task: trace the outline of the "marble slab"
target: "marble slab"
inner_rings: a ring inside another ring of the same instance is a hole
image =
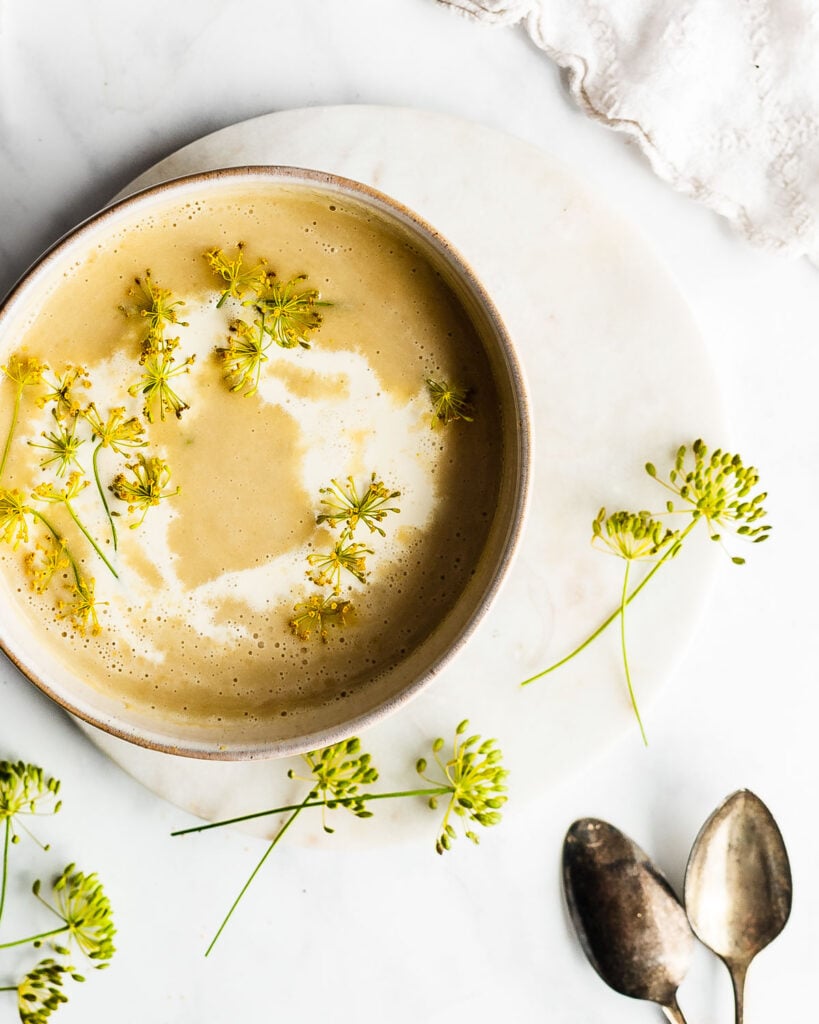
[[[504,134],[448,116],[400,108],[341,106],[278,112],[232,126],[195,142],[149,169],[126,192],[194,171],[252,163],[293,165],[334,172],[375,186],[417,211],[459,248],[493,296],[515,341],[529,384],[533,408],[535,447],[532,502],[518,557],[500,597],[464,650],[419,698],[362,736],[388,788],[402,788],[414,780],[414,764],[435,735],[449,736],[459,720],[469,716],[476,731],[498,737],[510,772],[508,813],[540,796],[627,731],[625,742],[641,743],[626,691],[615,628],[567,666],[524,690],[519,683],[567,652],[617,606],[623,564],[590,548],[591,523],[599,508],[663,508],[663,492],[644,473],[645,460],[668,465],[678,445],[702,436],[715,446],[726,442],[721,400],[697,327],[670,277],[622,212],[605,207],[573,174],[538,149]],[[141,749],[83,725],[96,744],[147,787],[195,815],[212,820],[290,801],[302,791],[285,774],[297,759],[236,763],[194,761]],[[719,555],[707,541],[693,541],[683,554],[663,570],[630,609],[630,653],[634,678],[650,741],[651,703],[670,678],[695,630]],[[400,802],[357,829],[337,811],[339,832],[350,843],[418,837],[425,808]],[[320,828],[304,814],[295,832],[305,843],[319,840]],[[248,828],[268,836],[276,825],[265,819]]]

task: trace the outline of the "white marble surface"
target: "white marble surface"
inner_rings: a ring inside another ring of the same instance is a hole
[[[14,850],[25,880],[72,858],[104,877],[118,914],[120,952],[112,968],[76,990],[57,1020],[187,1023],[330,1014],[338,1021],[442,1022],[467,1013],[473,1021],[548,1019],[556,1024],[660,1020],[659,1011],[617,997],[597,980],[568,931],[557,884],[562,834],[576,816],[596,813],[631,833],[679,883],[690,843],[704,817],[730,790],[747,785],[765,799],[779,820],[791,853],[796,889],[794,915],[785,933],[753,966],[746,995],[748,1024],[803,1016],[819,941],[819,890],[813,869],[817,830],[809,802],[816,777],[816,553],[810,532],[812,504],[819,496],[815,399],[819,289],[815,270],[751,251],[710,214],[667,190],[622,140],[585,121],[564,97],[558,75],[520,34],[470,25],[426,0],[348,0],[344,5],[308,0],[267,5],[179,0],[175,5],[84,2],[70,6],[53,2],[0,6],[0,287],[8,286],[43,247],[156,160],[206,132],[267,111],[339,103],[393,104],[449,113],[511,132],[564,161],[607,204],[627,216],[670,270],[694,314],[714,364],[731,423],[731,442],[763,471],[775,535],[743,568],[721,567],[706,618],[648,718],[652,745],[645,751],[628,732],[589,766],[486,835],[480,850],[461,848],[439,861],[424,840],[385,849],[281,848],[209,961],[200,956],[219,914],[261,852],[259,841],[229,830],[187,843],[167,839],[181,815],[121,772],[7,665],[0,671],[0,755],[38,760],[63,778],[66,801],[62,817],[38,829],[54,843],[51,860],[28,844]],[[681,992],[691,1022],[731,1019],[727,975],[703,952]],[[17,890],[5,933],[22,917],[26,894]]]

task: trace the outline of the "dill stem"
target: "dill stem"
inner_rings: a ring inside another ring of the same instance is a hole
[[[630,568],[631,564],[630,560],[626,559],[623,587],[619,612],[620,618],[620,633],[623,662],[629,697],[639,726],[644,745],[648,747],[648,741],[638,707],[631,677],[627,653],[625,626],[625,615]]]
[[[205,953],[205,958],[209,955],[238,905],[272,851],[297,817],[307,802],[307,797],[304,802],[296,807],[291,815],[285,822],[264,853],[234,901],[207,949]]]
[[[18,420],[22,394],[22,385],[18,385],[13,407],[12,417],[5,443],[2,458],[0,461],[0,479],[4,472],[10,449],[13,436]]]
[[[0,992],[8,992],[17,991],[17,986],[0,986]]]
[[[115,578],[119,578],[117,573],[88,531],[79,519],[73,509],[69,501],[64,501],[65,506],[73,520],[89,542]]]
[[[92,461],[94,475],[98,491],[107,517],[110,525],[114,550],[116,551],[118,547],[118,542],[117,533],[107,500],[100,479],[98,469],[98,453],[103,446],[101,442],[95,449],[93,454]]]
[[[568,654],[547,668],[523,681],[520,685],[525,686],[551,673],[568,662],[587,647],[613,623],[622,612],[619,605],[599,627],[580,644]],[[689,524],[674,543],[669,546],[663,555],[635,588],[625,601],[626,606],[637,596],[656,573],[673,555],[677,553],[682,542],[698,522],[698,518],[693,518]]]
[[[5,943],[0,944],[0,950],[35,942],[38,942],[44,939],[49,938],[69,930],[70,926],[65,924],[58,928],[35,935]]]
[[[2,868],[2,879],[0,882],[0,918],[1,920],[4,908],[7,882],[8,856],[11,831],[11,817],[6,817],[5,823]]]
[[[263,810],[232,818],[204,824],[172,832],[170,836],[174,837],[196,833],[276,814],[318,807],[326,807],[330,802],[335,807],[343,807],[347,806],[343,800],[306,800],[299,804],[289,805]],[[356,801],[369,801],[383,799],[403,798],[419,796],[438,796],[453,793],[453,787],[437,787],[384,793],[369,793],[349,799],[349,803]]]

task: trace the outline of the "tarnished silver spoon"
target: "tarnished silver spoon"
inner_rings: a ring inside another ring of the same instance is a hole
[[[670,1022],[686,1024],[677,1002],[677,990],[690,965],[694,940],[685,912],[666,879],[634,842],[607,822],[586,818],[574,822],[566,836],[563,849],[563,885],[570,915],[585,953],[593,966],[606,983],[621,994],[658,1003]]]
[[[736,1024],[742,1024],[744,1011],[744,986],[747,969],[755,955],[780,934],[789,917],[792,900],[792,885],[789,861],[781,834],[768,808],[750,791],[740,790],[727,798],[712,814],[699,832],[688,861],[685,880],[685,904],[690,922],[698,938],[724,961],[731,975],[735,994]]]

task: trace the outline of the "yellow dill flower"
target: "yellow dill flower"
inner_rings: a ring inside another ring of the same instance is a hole
[[[264,318],[264,330],[280,347],[289,348],[299,345],[305,348],[310,348],[309,337],[321,324],[324,318],[315,306],[325,306],[330,304],[320,301],[319,291],[312,289],[298,290],[298,283],[307,279],[303,273],[282,284],[269,278],[267,290],[254,304]]]
[[[55,464],[57,476],[63,476],[72,465],[76,466],[80,473],[84,472],[77,458],[77,454],[81,446],[85,443],[83,439],[76,436],[77,418],[76,413],[68,420],[61,422],[54,408],[52,412],[56,421],[56,428],[50,432],[43,431],[41,436],[45,439],[45,443],[29,441],[29,445],[44,450],[50,454],[39,461],[42,469]]]
[[[150,355],[171,351],[178,342],[178,338],[165,340],[164,334],[166,326],[174,325],[185,327],[189,324],[179,318],[179,308],[186,304],[181,300],[174,300],[171,291],[158,286],[151,276],[150,270],[146,270],[144,276],[134,278],[135,287],[130,289],[128,294],[135,297],[135,303],[130,307],[119,307],[126,316],[140,316],[146,323],[146,334],[143,340],[141,362]]]
[[[268,359],[266,352],[271,344],[264,329],[264,317],[252,326],[241,319],[236,321],[231,325],[227,345],[216,349],[224,364],[224,375],[232,391],[239,391],[245,389],[244,394],[249,397],[257,391],[262,364]]]
[[[17,489],[6,489],[0,488],[0,539],[16,548],[20,542],[28,542],[28,526],[26,517],[32,513],[32,509],[25,503],[25,495]]]
[[[89,389],[91,385],[87,370],[82,367],[73,367],[69,366],[64,374],[53,381],[43,377],[44,382],[50,390],[37,399],[37,404],[42,408],[49,404],[54,403],[53,414],[58,421],[79,414],[81,406],[74,393],[76,388]]]
[[[171,475],[167,462],[157,457],[146,458],[140,451],[137,455],[137,463],[127,465],[126,470],[132,474],[131,480],[123,472],[116,476],[110,488],[116,497],[128,503],[128,512],[142,511],[141,519],[131,525],[132,529],[140,525],[151,507],[158,505],[161,499],[173,496],[179,493],[179,488],[172,490],[165,490]]]
[[[446,425],[455,420],[473,421],[473,407],[469,399],[469,390],[443,380],[437,381],[431,378],[426,378],[426,383],[433,407],[432,427],[439,424]]]
[[[98,615],[98,608],[109,603],[98,601],[95,596],[95,579],[81,576],[71,587],[72,601],[58,600],[57,618],[69,620],[76,630],[82,635],[98,635],[101,631]]]
[[[159,412],[159,418],[164,421],[166,411],[171,411],[178,419],[189,406],[174,390],[170,382],[174,377],[188,372],[196,357],[192,356],[177,366],[175,360],[166,351],[158,354],[148,356],[145,360],[143,375],[140,380],[129,388],[129,393],[134,397],[140,393],[145,396],[144,407],[144,415],[149,422],[154,422],[157,408]]]
[[[346,600],[341,600],[335,596],[326,597],[318,594],[296,604],[290,624],[294,634],[303,639],[309,639],[314,633],[326,642],[329,628],[338,626],[343,628],[352,609],[352,604]]]
[[[228,297],[241,299],[248,293],[259,294],[267,284],[268,274],[264,258],[252,266],[244,266],[244,244],[239,242],[234,258],[227,257],[221,248],[215,248],[204,253],[204,257],[212,271],[224,281],[227,286],[222,293],[216,307],[221,307]]]
[[[90,426],[94,437],[102,447],[109,447],[118,454],[125,454],[125,450],[146,446],[147,442],[143,437],[144,429],[138,417],[125,418],[126,410],[122,407],[117,407],[110,410],[107,420],[103,421],[93,402],[81,413]]]
[[[20,353],[13,353],[6,364],[0,366],[0,371],[20,388],[42,383],[42,373],[48,369],[47,365],[36,358],[27,356]]]
[[[593,536],[592,543],[624,559],[631,561],[651,559],[660,553],[669,545],[679,540],[679,532],[668,529],[660,522],[645,512],[633,513],[621,510],[610,515],[602,507],[592,525]]]
[[[348,572],[364,584],[367,576],[365,555],[373,554],[372,550],[359,543],[346,543],[343,536],[329,553],[314,553],[307,556],[308,562],[315,567],[315,572],[308,574],[309,578],[319,586],[332,584],[334,593],[339,594],[341,590],[341,577],[343,572]]]
[[[25,560],[25,570],[31,581],[32,589],[37,593],[44,593],[54,577],[58,576],[71,567],[71,563],[63,540],[49,536],[46,541],[37,545],[35,549],[27,554]]]
[[[0,458],[0,478],[4,473],[11,448],[12,441],[18,421],[23,390],[27,387],[41,383],[43,372],[47,369],[47,365],[34,358],[17,353],[13,353],[6,364],[0,366],[0,372],[16,385],[11,417],[2,454]]]
[[[401,496],[399,491],[389,491],[373,472],[369,485],[363,494],[359,495],[354,479],[349,476],[345,485],[333,479],[330,487],[320,489],[321,494],[326,495],[320,502],[329,510],[318,515],[317,524],[328,523],[336,527],[344,522],[345,526],[342,536],[352,537],[359,523],[364,523],[371,532],[378,532],[382,537],[386,536],[385,532],[378,524],[383,521],[390,512],[396,513],[401,512],[399,508],[388,503]]]
[[[90,482],[85,480],[80,473],[75,471],[70,474],[63,489],[59,490],[53,483],[44,483],[37,486],[32,493],[35,498],[53,504],[70,502],[80,494]]]

